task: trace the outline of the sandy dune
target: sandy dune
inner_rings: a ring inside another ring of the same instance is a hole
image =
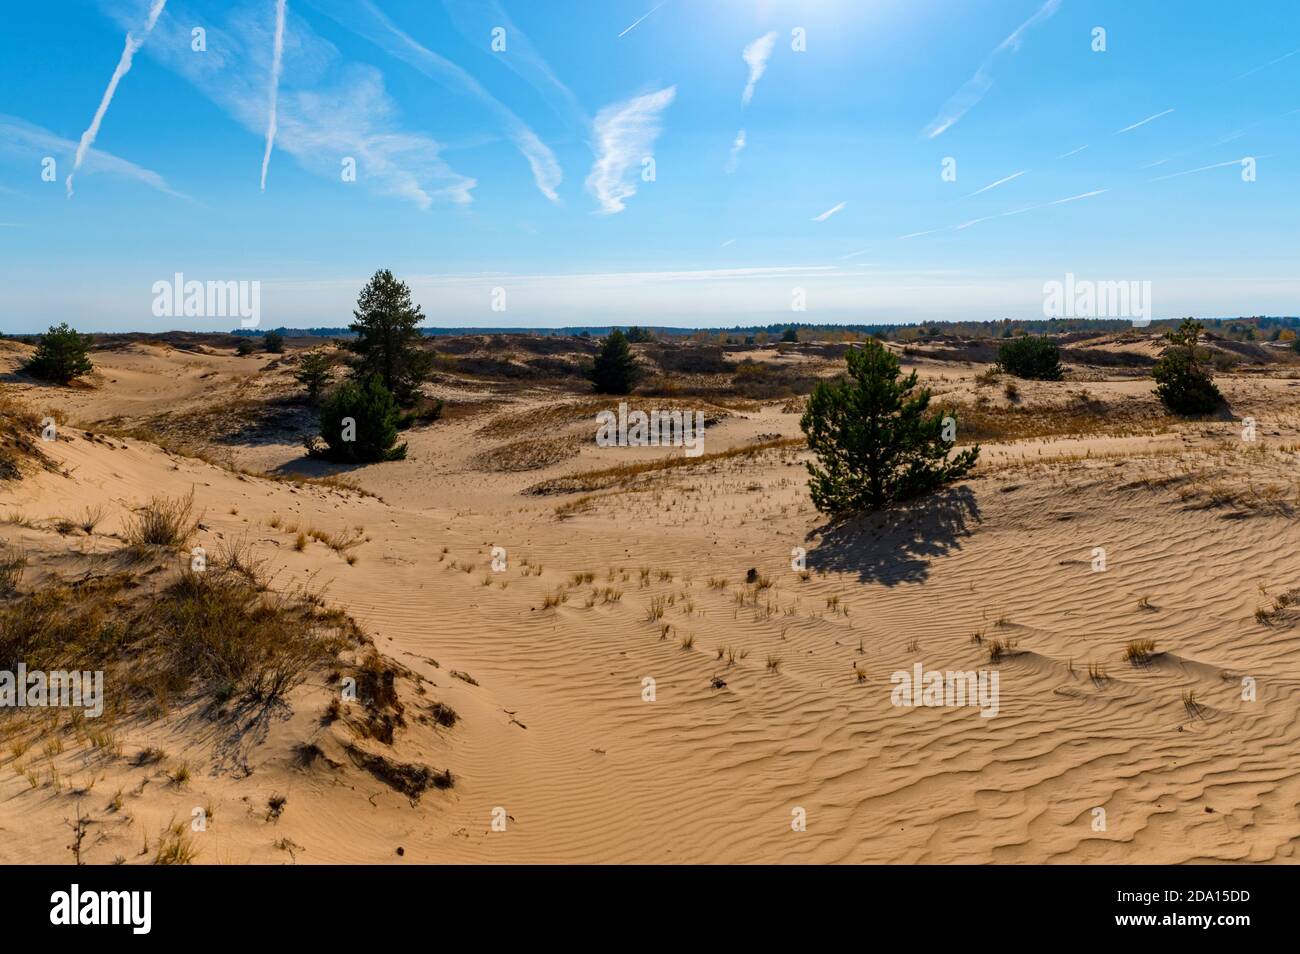
[[[810,505],[799,446],[717,459],[707,454],[798,435],[798,416],[774,401],[719,411],[701,462],[613,487],[558,515],[578,495],[525,492],[552,477],[681,452],[593,446],[589,417],[555,431],[483,437],[498,415],[540,413],[569,399],[517,389],[506,404],[408,432],[409,459],[353,470],[347,477],[376,496],[237,473],[133,438],[92,436],[76,425],[212,403],[215,395],[274,392],[264,360],[134,346],[103,356],[93,388],[50,395],[16,384],[26,399],[66,414],[63,439],[46,445],[58,469],[0,485],[0,537],[30,554],[29,580],[82,572],[118,547],[124,519],[149,496],[195,494],[206,549],[243,537],[275,567],[274,587],[309,582],[352,616],[382,652],[428,682],[407,684],[457,711],[451,728],[412,722],[395,745],[404,758],[451,769],[456,784],[412,801],[344,759],[300,766],[293,747],[332,738],[319,716],[333,689],[310,682],[232,766],[199,720],[176,718],[119,725],[123,755],[109,758],[67,735],[60,753],[0,751],[0,862],[68,861],[69,818],[93,817],[84,855],[92,863],[150,861],[140,841],[210,805],[212,822],[194,837],[198,862],[1153,862],[1294,860],[1300,825],[1297,624],[1284,598],[1300,573],[1295,382],[1246,375],[1221,380],[1237,414],[1259,415],[1259,441],[1242,442],[1240,421],[1131,423],[1106,431],[987,442],[978,476],[921,506],[830,529]],[[925,669],[999,671],[999,712],[892,705],[892,673]],[[1119,412],[1151,410],[1147,383],[1119,375],[1100,382],[1024,385],[1019,405],[1066,406],[1081,387]],[[586,434],[562,462],[525,472],[484,472],[473,461],[488,442]],[[271,472],[300,460],[302,449],[284,438],[226,447],[239,467]],[[364,527],[353,565],[322,542],[295,549],[292,522],[332,531]],[[978,370],[920,360],[937,391],[972,399]],[[94,533],[58,533],[50,524],[90,506],[105,509]],[[1131,640],[1154,639],[1156,653],[1142,666],[1121,658]],[[167,765],[135,766],[129,756],[148,745],[168,751]],[[33,783],[16,768],[50,764],[62,781]],[[186,785],[170,784],[163,771],[180,758],[195,769]],[[807,579],[791,566],[792,548],[807,549]],[[273,793],[288,798],[277,818],[266,807]],[[493,546],[505,548],[505,570],[492,570]],[[1094,547],[1106,550],[1107,570],[1094,573]],[[1255,682],[1256,701],[1243,700],[1243,677]],[[806,812],[806,831],[791,829],[795,810]],[[125,806],[105,808],[120,788]]]

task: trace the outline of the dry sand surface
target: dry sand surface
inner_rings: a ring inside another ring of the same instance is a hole
[[[635,407],[701,406],[710,417],[703,456],[679,467],[557,481],[600,469],[682,457],[680,449],[595,447],[593,398],[579,388],[445,370],[429,388],[448,402],[444,419],[407,431],[408,459],[349,470],[349,487],[260,476],[343,472],[304,458],[298,434],[313,418],[289,401],[295,356],[237,358],[227,346],[188,352],[154,341],[94,352],[97,371],[83,387],[44,388],[14,373],[23,349],[0,351],[5,392],[62,424],[21,479],[0,481],[0,541],[27,556],[23,592],[145,568],[119,599],[148,601],[190,562],[183,552],[132,561],[122,554],[130,520],[151,497],[192,498],[201,522],[193,541],[213,556],[238,545],[263,563],[272,593],[308,591],[347,613],[375,647],[396,696],[347,703],[331,718],[340,672],[313,671],[279,703],[253,711],[186,696],[80,723],[57,709],[6,714],[0,751],[0,863],[68,862],[78,816],[86,820],[78,849],[87,863],[153,863],[164,846],[199,863],[506,862],[1090,862],[1295,861],[1300,838],[1300,610],[1289,605],[1300,584],[1300,383],[1284,363],[1220,376],[1233,415],[1186,423],[1162,413],[1141,370],[1072,364],[1066,382],[978,382],[987,365],[905,354],[939,398],[963,408],[984,448],[976,475],[930,501],[832,528],[809,503],[797,399],[633,396]],[[894,706],[891,674],[925,670],[998,671],[999,708]],[[335,668],[355,678],[371,650],[355,641]],[[783,365],[834,374],[836,361],[797,354]],[[1079,346],[1147,354],[1153,344],[1100,340]],[[1127,645],[1152,639],[1149,659],[1125,661]],[[794,548],[805,548],[808,573],[791,568]],[[1246,416],[1257,419],[1257,441],[1242,440]]]

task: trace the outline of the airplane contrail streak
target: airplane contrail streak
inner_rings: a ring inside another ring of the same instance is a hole
[[[144,28],[142,36],[137,39],[132,33],[128,32],[124,48],[118,63],[89,126],[83,133],[77,147],[72,171],[66,179],[67,196],[71,198],[73,191],[72,185],[73,177],[80,168],[87,153],[96,139],[104,117],[121,80],[131,68],[133,57],[151,33],[168,0],[153,0]]]
[[[261,191],[265,191],[267,174],[277,128],[278,92],[282,66],[285,21],[287,0],[276,0],[276,17],[271,74],[270,101],[265,150],[261,170]]]

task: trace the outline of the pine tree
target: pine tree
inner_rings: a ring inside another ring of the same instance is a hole
[[[320,351],[311,351],[302,356],[295,379],[307,389],[309,399],[314,403],[318,400],[320,394],[329,380],[331,363],[327,355]]]
[[[1003,372],[1025,379],[1046,380],[1061,380],[1063,373],[1060,361],[1059,347],[1046,336],[1025,335],[1000,345],[998,365]]]
[[[1153,368],[1152,375],[1156,383],[1155,392],[1168,409],[1178,414],[1205,414],[1214,411],[1224,400],[1213,381],[1211,371],[1203,362],[1204,350],[1199,345],[1199,338],[1203,330],[1202,324],[1187,317],[1178,328],[1165,334],[1170,343]]]
[[[46,334],[41,335],[35,353],[24,369],[34,376],[47,380],[65,384],[80,376],[87,374],[93,369],[88,354],[91,342],[90,336],[82,335],[63,323],[57,326],[51,326]]]
[[[896,502],[927,494],[968,474],[978,460],[979,445],[949,457],[950,443],[945,440],[943,414],[925,415],[931,399],[929,389],[917,389],[916,371],[901,379],[899,360],[878,340],[868,339],[863,346],[846,352],[849,379],[817,383],[800,424],[819,464],[808,463],[810,495],[818,510],[837,518],[856,513],[880,510]]]
[[[378,374],[374,374],[364,384],[348,381],[339,386],[324,403],[320,410],[321,436],[327,447],[322,451],[313,443],[308,444],[309,453],[342,463],[364,463],[404,459],[407,447],[405,443],[395,447],[400,414],[393,396],[386,388]]]
[[[603,343],[601,350],[596,357],[590,375],[595,390],[600,393],[613,394],[626,394],[630,392],[641,376],[641,370],[631,352],[627,340],[619,330],[613,330]]]
[[[386,388],[404,405],[411,403],[432,368],[432,356],[421,347],[422,336],[417,326],[425,319],[420,308],[412,303],[409,286],[395,278],[390,270],[378,270],[360,293],[354,322],[348,328],[358,336],[347,345],[357,356],[353,369],[354,379],[363,383],[377,373]]]

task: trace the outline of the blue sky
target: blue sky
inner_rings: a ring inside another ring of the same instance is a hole
[[[61,0],[7,4],[0,65],[0,332],[26,332],[63,320],[85,330],[230,329],[230,317],[155,317],[153,284],[181,272],[187,280],[260,282],[262,326],[346,325],[361,283],[381,266],[408,280],[432,325],[650,324],[723,326],[788,321],[859,322],[1042,317],[1045,281],[1150,281],[1154,316],[1300,313],[1300,5],[1292,1],[1159,3],[999,0],[287,0],[280,57],[276,57],[277,0]],[[128,35],[138,45],[77,168],[76,152],[124,55]],[[262,190],[272,100],[276,127]],[[192,50],[194,28],[204,29],[207,51]],[[1242,177],[1244,157],[1255,159],[1255,181]],[[955,159],[956,180],[943,178],[944,159]],[[342,177],[346,159],[356,160],[356,181]]]

